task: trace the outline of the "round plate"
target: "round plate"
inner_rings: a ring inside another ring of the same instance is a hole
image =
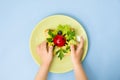
[[[45,31],[47,29],[52,29],[56,27],[60,24],[63,25],[67,24],[74,28],[76,31],[77,35],[81,36],[81,35],[83,36],[85,41],[84,48],[84,53],[82,58],[82,62],[83,61],[87,53],[88,47],[88,40],[87,35],[81,24],[74,19],[68,16],[62,15],[52,15],[54,16],[50,16],[44,19],[38,23],[32,32],[30,40],[30,49],[32,56],[38,65],[42,64],[41,63],[39,56],[36,53],[36,46],[40,44],[41,42],[45,40],[44,30]],[[50,68],[50,72],[57,73],[62,73],[67,72],[73,69],[73,66],[71,60],[70,55],[66,55],[61,61],[57,56],[54,56],[53,61]]]

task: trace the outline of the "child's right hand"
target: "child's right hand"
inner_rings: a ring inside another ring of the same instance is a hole
[[[80,43],[77,44],[77,46],[72,45],[70,46],[71,52],[71,57],[73,64],[73,65],[80,64],[83,53],[84,41],[83,37],[80,38]]]

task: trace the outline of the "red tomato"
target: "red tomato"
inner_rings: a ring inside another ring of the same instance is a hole
[[[65,37],[61,35],[56,35],[53,40],[54,44],[59,47],[61,47],[65,45],[66,41]]]

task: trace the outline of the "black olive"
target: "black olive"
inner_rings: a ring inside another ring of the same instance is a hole
[[[62,31],[60,31],[62,30],[58,31],[58,35],[62,35]]]

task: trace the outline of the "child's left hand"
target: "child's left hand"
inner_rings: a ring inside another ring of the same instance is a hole
[[[37,51],[37,52],[42,62],[42,64],[40,65],[50,66],[51,63],[53,58],[53,46],[48,46],[46,41],[42,42],[39,46],[38,44]]]

